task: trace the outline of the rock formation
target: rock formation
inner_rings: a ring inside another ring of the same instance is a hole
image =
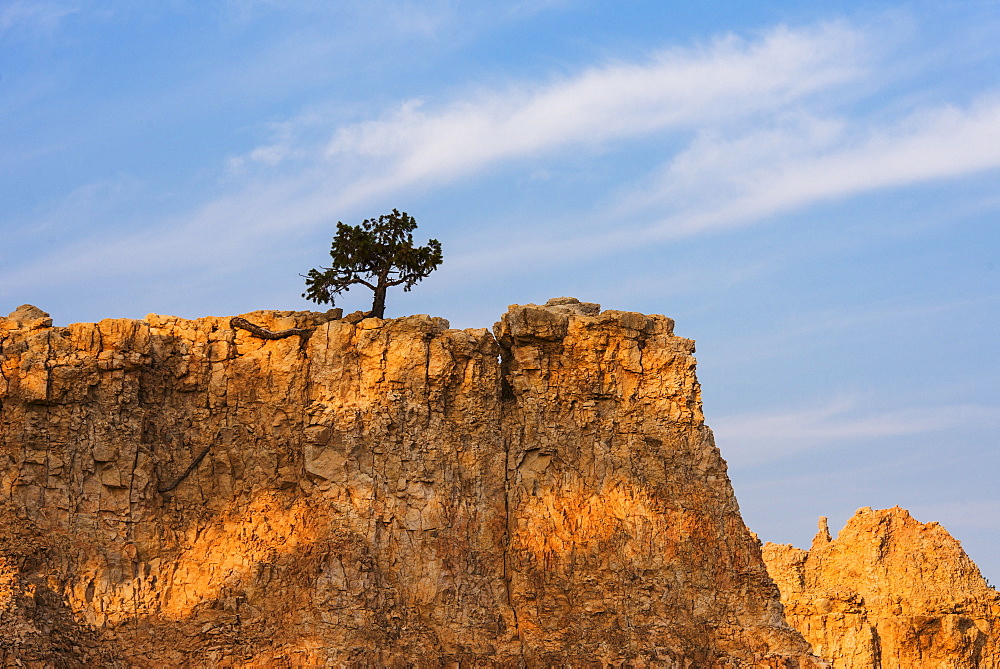
[[[814,652],[838,667],[914,667],[967,669],[1000,667],[1000,593],[989,587],[958,542],[938,523],[921,524],[899,507],[886,510],[860,509],[835,539],[831,539],[825,518],[820,518],[820,528],[809,551],[787,545],[765,544],[763,552],[770,574],[780,588],[787,619],[811,643]]]
[[[613,311],[561,297],[545,306],[514,306],[491,332],[452,329],[440,318],[354,319],[304,312],[255,312],[241,317],[272,332],[302,327],[306,334],[263,340],[221,318],[184,319],[162,316],[55,327],[43,312],[21,307],[0,328],[0,660],[31,665],[238,666],[544,666],[817,667],[800,635],[784,623],[777,590],[765,570],[758,543],[743,525],[722,459],[702,418],[692,341],[674,336],[670,318]]]

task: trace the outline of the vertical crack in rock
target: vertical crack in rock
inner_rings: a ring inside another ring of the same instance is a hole
[[[44,335],[46,346],[46,355],[44,361],[43,367],[45,371],[45,396],[43,399],[44,402],[48,402],[52,395],[52,361],[51,330],[47,330]]]
[[[500,387],[498,395],[500,402],[500,424],[503,450],[504,496],[504,530],[501,544],[503,552],[502,556],[503,580],[505,588],[505,603],[512,615],[514,626],[514,635],[520,650],[520,660],[522,665],[526,665],[526,652],[517,608],[512,593],[512,586],[510,569],[512,530],[510,508],[512,462],[511,457],[511,446],[512,440],[507,437],[501,426],[507,422],[507,410],[513,403],[514,397],[509,377],[511,352],[509,347],[492,335],[500,350],[499,363],[499,375]]]

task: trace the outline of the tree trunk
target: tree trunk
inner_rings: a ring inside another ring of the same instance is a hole
[[[384,318],[385,305],[385,301],[387,286],[379,284],[374,291],[374,299],[370,317]]]

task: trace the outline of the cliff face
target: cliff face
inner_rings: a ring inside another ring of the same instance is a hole
[[[806,649],[784,625],[773,587],[759,559],[759,547],[743,524],[721,457],[703,420],[691,341],[673,336],[673,322],[663,317],[612,311],[597,314],[597,304],[512,308],[494,330],[503,351],[503,434],[508,447],[509,569],[511,593],[526,646],[534,659],[553,664],[565,661],[567,648],[587,648],[572,660],[617,663],[629,657],[620,650],[633,647],[643,660],[663,664],[693,660],[696,666],[708,666],[716,653],[762,658],[776,650],[800,652]]]
[[[765,544],[763,554],[771,576],[779,586],[788,621],[802,633],[816,653],[837,667],[925,667],[962,669],[1000,667],[1000,594],[989,587],[959,543],[938,523],[923,524],[913,519],[907,511],[897,508],[885,510],[860,509],[834,540],[830,537],[824,517],[809,552],[786,545]]]
[[[783,622],[776,588],[766,574],[757,543],[742,523],[721,457],[703,423],[691,341],[674,336],[669,318],[610,311],[563,297],[547,306],[511,307],[492,335],[485,330],[450,330],[446,321],[425,316],[352,322],[314,313],[258,312],[243,316],[266,329],[307,328],[310,334],[270,341],[230,327],[228,318],[189,320],[151,315],[145,321],[113,320],[55,328],[40,311],[19,310],[0,326],[0,646],[4,662],[179,664],[270,666],[349,663],[384,666],[457,662],[484,665],[633,663],[671,666],[813,666],[801,637]]]

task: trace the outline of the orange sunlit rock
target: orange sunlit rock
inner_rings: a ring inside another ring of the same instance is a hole
[[[766,574],[757,543],[742,522],[723,461],[703,420],[691,340],[673,336],[671,320],[560,298],[544,306],[512,307],[494,330],[452,330],[443,319],[420,316],[386,320],[304,312],[253,312],[240,318],[187,319],[163,316],[56,327],[39,310],[23,309],[0,323],[0,566],[0,664],[39,666],[613,666],[814,666],[805,641],[782,620],[776,590]],[[260,330],[293,332],[277,340],[259,336]]]
[[[786,545],[766,544],[763,551],[771,576],[779,586],[789,622],[803,634],[815,652],[839,667],[1000,667],[1000,595],[988,585],[955,539],[938,523],[919,523],[905,510],[897,507],[885,510],[860,509],[834,540],[828,533],[825,518],[821,518],[820,529],[809,552]]]

